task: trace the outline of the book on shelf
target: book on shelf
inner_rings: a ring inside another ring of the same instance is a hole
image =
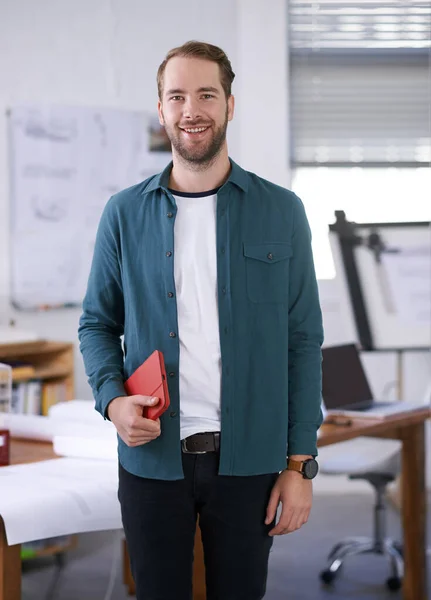
[[[42,390],[42,382],[39,380],[32,380],[27,382],[26,383],[26,400],[25,413],[31,415],[40,415],[42,406],[41,404]]]
[[[41,404],[42,382],[39,380],[31,380],[29,381],[13,383],[12,390],[11,412],[17,414],[41,415]]]
[[[26,396],[27,382],[22,382],[20,383],[13,383],[12,388],[12,396],[10,412],[16,414],[23,414],[25,411]]]
[[[17,414],[41,415],[48,416],[49,408],[58,402],[62,402],[67,400],[67,388],[65,382],[44,382],[37,379],[33,380],[13,383],[12,388],[11,412]]]
[[[58,402],[63,402],[67,400],[67,388],[65,382],[57,383],[52,382],[44,383],[42,390],[41,407],[41,414],[44,416],[48,416],[50,407]]]
[[[0,413],[9,412],[11,403],[12,391],[12,377],[11,368],[8,364],[0,363]]]
[[[29,378],[34,377],[35,373],[35,367],[31,364],[26,363],[21,361],[8,361],[7,364],[11,367],[12,371],[12,379],[19,378],[24,378],[28,377]]]

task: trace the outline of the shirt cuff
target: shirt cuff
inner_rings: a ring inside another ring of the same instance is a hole
[[[318,455],[317,444],[317,431],[320,425],[313,423],[290,423],[288,431],[288,439],[287,456],[296,455],[309,455],[316,456]]]
[[[107,412],[108,406],[113,399],[122,396],[126,396],[127,394],[124,388],[124,384],[122,380],[108,379],[99,390],[97,394],[95,407],[98,412],[103,416],[105,420],[109,420]]]

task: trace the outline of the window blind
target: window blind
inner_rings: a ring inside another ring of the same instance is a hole
[[[375,166],[428,164],[431,160],[431,7],[429,0],[395,1],[311,1],[289,0],[289,42],[291,102],[292,165],[370,165]]]

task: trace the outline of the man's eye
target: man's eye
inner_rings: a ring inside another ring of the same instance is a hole
[[[183,98],[180,96],[173,96],[172,98],[171,96],[171,100],[176,100],[174,101],[179,100]]]
[[[215,97],[211,94],[205,94],[204,97],[206,99],[214,98]]]

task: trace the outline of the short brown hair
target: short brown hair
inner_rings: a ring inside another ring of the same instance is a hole
[[[221,83],[227,99],[231,94],[231,85],[235,76],[230,62],[224,51],[218,47],[207,43],[196,41],[190,41],[169,51],[165,59],[159,67],[157,74],[157,82],[159,99],[162,99],[163,83],[164,72],[167,64],[170,59],[176,57],[189,57],[212,61],[218,63],[220,70],[220,75]]]

